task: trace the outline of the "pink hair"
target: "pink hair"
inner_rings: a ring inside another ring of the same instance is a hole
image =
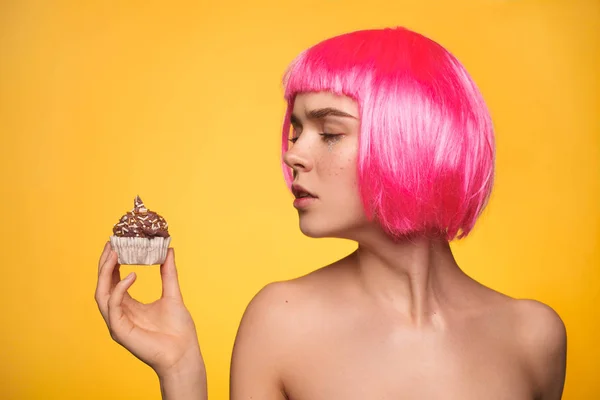
[[[396,238],[414,234],[442,235],[448,240],[465,237],[470,231],[489,200],[494,177],[494,134],[489,112],[477,87],[459,61],[438,43],[405,28],[357,31],[328,39],[304,51],[291,63],[284,77],[285,97],[288,104],[283,129],[282,153],[287,152],[291,110],[297,93],[326,91],[350,97],[357,101],[361,123],[357,167],[360,194],[367,217],[376,219],[387,233]],[[291,170],[283,163],[285,181],[290,186],[293,179]]]

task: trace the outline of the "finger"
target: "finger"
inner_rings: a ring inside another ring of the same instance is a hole
[[[100,273],[101,268],[109,254],[111,247],[109,240],[108,242],[106,242],[100,257],[98,265],[98,276]]]
[[[174,249],[169,247],[165,261],[160,267],[161,276],[162,282],[162,297],[167,297],[175,299],[180,300],[182,299],[175,262]]]
[[[109,292],[113,292],[112,291],[121,280],[120,268],[120,264],[117,264],[112,271],[111,279],[111,283],[110,287]]]
[[[109,290],[109,295],[113,291],[117,284],[121,281],[120,264],[116,264],[112,272],[111,280],[111,284]],[[126,301],[133,300],[128,292],[126,292],[124,301]]]
[[[113,271],[117,264],[117,256],[115,252],[111,250],[108,255],[101,268],[98,279],[95,298],[99,308],[106,322],[108,322],[108,314],[107,303],[111,293],[111,287]]]
[[[109,298],[107,303],[108,309],[108,323],[112,336],[118,341],[120,336],[125,332],[129,332],[133,326],[132,322],[124,316],[122,305],[125,294],[134,282],[136,278],[136,274],[133,272],[117,284]]]

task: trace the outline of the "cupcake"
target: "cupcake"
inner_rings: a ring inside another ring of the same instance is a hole
[[[129,265],[152,265],[164,263],[171,238],[168,231],[168,225],[164,218],[155,212],[147,209],[139,196],[135,197],[133,210],[122,216],[118,223],[113,226],[113,235],[109,238],[113,249],[118,253],[118,263]]]

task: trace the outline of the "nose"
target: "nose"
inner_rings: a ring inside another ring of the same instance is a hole
[[[299,142],[296,142],[284,155],[284,161],[293,171],[294,178],[299,172],[306,172],[310,171],[313,167],[313,161],[307,153],[306,149],[302,149],[299,145]]]

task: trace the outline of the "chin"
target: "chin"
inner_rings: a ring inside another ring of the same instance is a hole
[[[303,224],[301,221],[300,226],[300,231],[306,236],[312,238],[320,238],[331,237],[331,229],[323,229],[323,227],[318,227],[311,224]]]
[[[358,227],[357,221],[339,221],[320,219],[305,218],[301,215],[299,227],[302,233],[306,236],[312,238],[330,238],[351,239],[354,235],[352,234]]]

